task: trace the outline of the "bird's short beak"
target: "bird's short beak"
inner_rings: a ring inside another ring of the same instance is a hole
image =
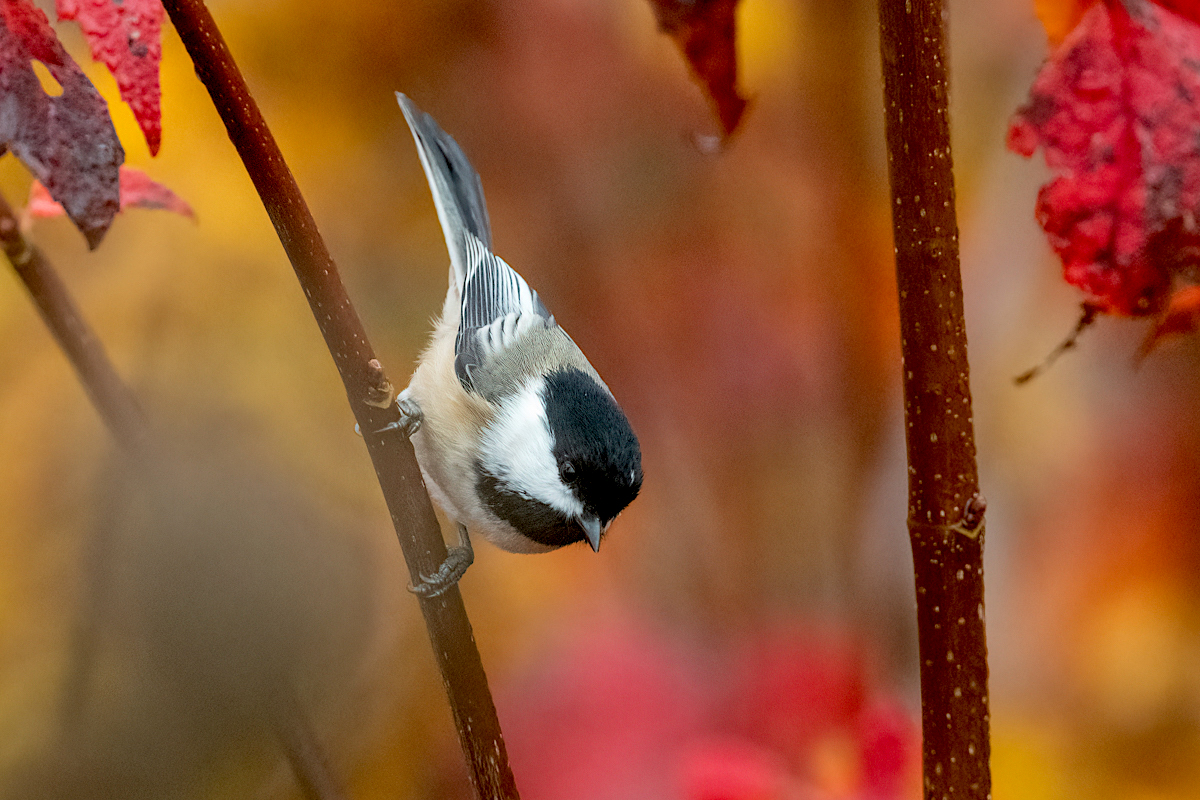
[[[579,523],[584,530],[586,539],[594,551],[598,552],[602,534],[604,527],[598,517],[590,514],[583,514],[578,519]]]

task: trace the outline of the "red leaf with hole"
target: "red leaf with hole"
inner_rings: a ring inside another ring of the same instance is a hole
[[[737,91],[737,67],[735,41],[735,19],[737,0],[651,0],[660,29],[675,39],[689,63],[694,74],[704,86],[714,104],[725,136],[732,134],[742,118],[747,102]]]
[[[122,99],[129,105],[146,139],[151,155],[158,153],[161,137],[161,122],[159,68],[161,60],[161,30],[163,15],[161,0],[56,0],[58,19],[77,21],[88,41],[93,59],[104,63],[116,79]]]
[[[0,143],[9,148],[66,208],[66,212],[93,248],[100,242],[118,208],[118,169],[125,155],[111,123],[105,101],[58,41],[45,15],[28,0],[0,0],[0,108]],[[55,97],[46,94],[30,62],[35,59],[45,65],[63,91]]]
[[[1196,212],[1200,211],[1200,26],[1156,4],[1130,0],[1128,9],[1118,0],[1093,5],[1046,63],[1032,87],[1029,102],[1017,111],[1008,133],[1009,148],[1028,157],[1040,146],[1048,164],[1059,175],[1040,190],[1036,215],[1062,260],[1067,281],[1081,288],[1107,313],[1134,315],[1154,313],[1166,304],[1174,277],[1188,266],[1200,235]]]
[[[159,209],[176,213],[194,220],[196,215],[190,205],[167,187],[153,180],[141,170],[123,166],[120,170],[120,209],[124,211],[129,208]],[[37,218],[49,218],[64,215],[63,207],[53,199],[43,185],[36,180],[31,184],[29,200],[26,209],[29,216]]]

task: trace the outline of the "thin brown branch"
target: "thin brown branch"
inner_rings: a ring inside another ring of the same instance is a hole
[[[131,451],[142,452],[147,444],[147,429],[143,412],[132,392],[119,376],[108,357],[103,345],[81,314],[64,283],[39,250],[24,237],[18,219],[5,199],[0,195],[0,243],[13,268],[24,284],[43,319],[70,360],[91,400],[120,446]]]
[[[926,799],[991,797],[988,674],[983,598],[983,502],[978,488],[952,169],[942,0],[879,0],[885,113],[900,310],[909,488],[908,526],[915,565],[922,704],[924,790]]]
[[[390,403],[391,390],[303,197],[240,72],[209,11],[201,0],[165,0],[164,5],[264,204],[298,278],[343,381],[354,416],[362,431],[414,584],[433,572],[446,556],[446,549],[410,443],[402,436],[372,434],[399,417]],[[436,597],[419,599],[475,789],[480,798],[518,798],[485,674],[458,588],[454,587]]]
[[[1027,370],[1014,378],[1014,384],[1023,385],[1048,370],[1062,355],[1076,347],[1080,337],[1096,320],[1101,311],[1100,307],[1089,302],[1083,302],[1081,316],[1068,336],[1049,353],[1041,363]]]

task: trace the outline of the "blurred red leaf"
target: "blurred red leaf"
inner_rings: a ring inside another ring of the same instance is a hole
[[[29,197],[26,207],[26,213],[32,218],[50,218],[65,214],[63,207],[51,197],[48,191],[40,181],[35,180],[31,183]]]
[[[1063,262],[1066,281],[1085,290],[1106,313],[1137,315],[1154,313],[1164,306],[1180,261],[1175,254],[1190,248],[1197,235],[1196,214],[1200,203],[1200,26],[1157,5],[1139,2],[1130,10],[1117,0],[1094,5],[1046,63],[1032,87],[1029,102],[1017,111],[1008,133],[1009,148],[1028,157],[1041,146],[1048,165],[1059,174],[1039,192],[1036,215]]]
[[[714,738],[693,745],[681,755],[680,780],[683,800],[780,800],[787,796],[785,788],[791,779],[786,761],[780,754],[767,748],[736,738]]]
[[[0,118],[0,139],[41,181],[84,235],[90,247],[97,247],[118,209],[118,169],[125,155],[111,123],[105,101],[58,41],[44,13],[31,4],[30,0],[0,0],[0,100],[6,111]],[[52,97],[46,93],[32,67],[31,59],[42,63],[61,87],[62,93]]]
[[[165,186],[153,180],[141,170],[122,166],[120,170],[120,209],[134,208],[159,209],[173,212],[195,220],[195,213],[189,204]],[[64,213],[62,206],[53,199],[43,185],[36,180],[31,184],[29,200],[26,209],[30,216],[40,218],[58,217]]]
[[[754,631],[736,641],[712,640],[701,650],[675,639],[668,629],[649,630],[628,619],[587,625],[531,662],[533,670],[497,696],[512,761],[524,796],[532,800],[609,800],[620,797],[673,797],[682,800],[787,800],[840,797],[846,800],[896,800],[911,796],[920,779],[920,730],[915,719],[869,680],[862,649],[849,634],[830,631],[827,635],[790,623]]]
[[[674,39],[683,52],[693,72],[704,86],[714,104],[726,138],[734,131],[742,118],[747,102],[737,91],[737,73],[735,23],[737,0],[651,0],[660,29]]]
[[[142,171],[131,168],[122,168],[120,176],[121,204],[122,209],[130,207],[167,210],[195,220],[195,213],[191,206],[167,187],[153,180]]]
[[[876,702],[864,710],[858,721],[858,739],[861,750],[861,763],[864,771],[863,778],[870,797],[902,797],[914,772],[913,766],[920,763],[921,731],[913,718],[901,705],[884,699]]]
[[[536,670],[510,689],[497,694],[497,706],[503,720],[510,758],[524,797],[533,800],[605,800],[613,797],[662,797],[671,775],[670,764],[675,752],[700,726],[703,712],[701,690],[685,661],[663,637],[623,622],[587,626],[587,636],[575,636],[536,661]]]
[[[1200,0],[1154,0],[1160,5],[1172,11],[1177,14],[1200,24]]]
[[[801,752],[832,731],[849,725],[861,712],[868,694],[868,684],[862,652],[850,637],[817,634],[803,629],[782,628],[768,631],[748,641],[739,656],[739,667],[733,673],[738,699],[734,712],[744,733],[759,737],[785,752]]]
[[[93,59],[104,63],[116,79],[122,98],[130,107],[146,139],[151,155],[155,155],[159,149],[161,134],[159,67],[161,60],[161,27],[164,12],[160,0],[55,0],[59,20],[77,20],[89,44]]]

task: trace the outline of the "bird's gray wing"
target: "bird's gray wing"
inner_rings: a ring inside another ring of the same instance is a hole
[[[417,145],[419,156],[431,190],[450,256],[457,286],[461,292],[469,271],[465,248],[466,237],[471,236],[489,250],[491,246],[491,231],[480,178],[455,140],[441,129],[433,117],[419,109],[407,95],[397,92],[396,96]]]
[[[461,293],[461,318],[455,346],[455,370],[461,384],[470,391],[480,389],[479,372],[497,363],[497,357],[532,331],[556,328],[553,317],[535,292],[521,276],[472,234],[463,237],[466,274]]]

